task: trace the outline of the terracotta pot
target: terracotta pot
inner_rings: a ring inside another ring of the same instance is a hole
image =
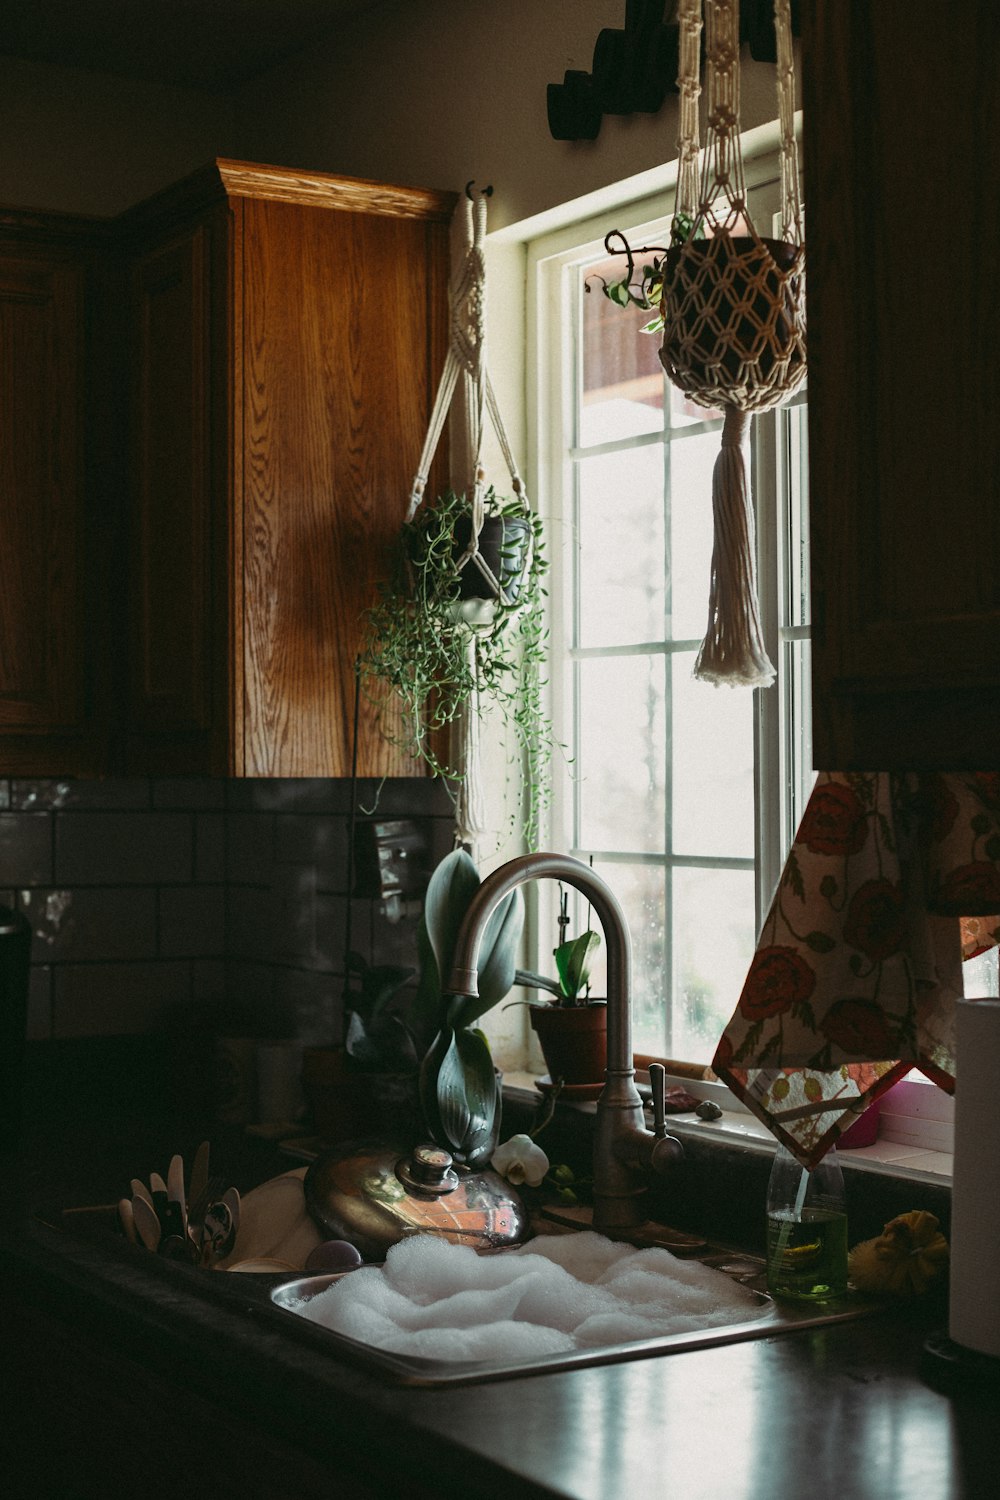
[[[554,1082],[560,1079],[568,1086],[603,1083],[607,1064],[606,1000],[598,1000],[582,1005],[570,1006],[535,1004],[529,1006],[531,1024],[538,1037],[549,1074]]]

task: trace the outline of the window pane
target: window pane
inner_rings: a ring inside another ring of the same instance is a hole
[[[699,682],[692,677],[695,653],[684,652],[672,657],[672,851],[680,854],[752,858],[754,854],[753,693]]]
[[[709,1063],[723,1029],[737,1004],[754,951],[755,936],[754,871],[740,871],[682,868],[673,871],[673,968],[675,977],[671,1057]]]
[[[661,1054],[665,1051],[667,1036],[665,975],[667,971],[666,935],[666,875],[662,866],[615,864],[595,866],[617,896],[625,912],[632,940],[633,968],[632,1017],[634,1051]],[[602,973],[602,992],[606,993],[606,974]]]
[[[612,257],[588,266],[581,273],[590,292],[582,297],[582,386],[578,443],[584,447],[637,434],[663,429],[665,378],[658,357],[660,338],[640,331],[655,313],[632,307],[624,309],[612,303],[601,291],[601,281],[620,281],[626,272],[625,258]]]
[[[581,808],[580,845],[595,850],[651,852],[663,850],[665,710],[664,697],[664,657],[654,655],[580,661],[580,741],[578,762],[570,773],[579,776]]]
[[[662,639],[665,607],[663,493],[664,450],[657,444],[583,460],[580,465],[579,552],[580,601],[579,612],[581,646],[630,645]]]
[[[669,472],[671,523],[670,529],[671,635],[674,640],[702,639],[706,629],[713,539],[712,474],[722,438],[718,431],[677,440],[670,444]]]
[[[675,429],[715,418],[722,418],[724,414],[720,409],[702,407],[691,400],[677,387],[670,383],[670,400],[671,424]]]

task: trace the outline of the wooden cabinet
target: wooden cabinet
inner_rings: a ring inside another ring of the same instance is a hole
[[[362,620],[401,522],[445,351],[451,196],[219,160],[211,170],[125,216],[132,354],[130,677],[125,769],[142,772],[210,770],[240,776],[340,776],[351,771],[355,660]],[[413,766],[376,734],[363,701],[358,763],[364,775],[412,773]]]
[[[34,219],[35,242],[0,237],[3,534],[0,558],[0,774],[213,774],[243,776],[341,776],[351,774],[356,659],[363,621],[402,521],[446,351],[451,195],[222,160],[108,224],[56,230]],[[358,766],[362,775],[413,774],[415,764],[383,741],[362,698]]]
[[[94,773],[106,764],[110,734],[109,685],[113,664],[108,644],[108,570],[114,546],[114,487],[103,468],[113,445],[108,441],[109,410],[98,401],[88,373],[100,369],[105,343],[99,308],[106,245],[98,224],[59,216],[3,211],[0,215],[0,775]]]
[[[907,0],[861,0],[835,6],[813,0],[803,7],[804,164],[808,225],[809,421],[814,617],[814,754],[819,769],[987,769],[1000,762],[1000,541],[997,439],[1000,404],[1000,302],[996,275],[997,183],[1000,166],[1000,15],[991,0],[960,6],[920,7],[919,19]]]

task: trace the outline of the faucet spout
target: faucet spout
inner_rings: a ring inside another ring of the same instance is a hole
[[[588,866],[569,856],[552,853],[536,853],[515,858],[486,877],[473,898],[458,935],[449,987],[456,994],[476,995],[478,954],[485,926],[498,903],[518,886],[539,878],[555,878],[573,886],[588,898],[603,930],[607,955],[607,1066],[605,1086],[598,1101],[594,1146],[594,1228],[606,1232],[637,1227],[647,1218],[643,1209],[647,1167],[662,1171],[683,1152],[679,1142],[668,1136],[663,1141],[645,1128],[642,1102],[634,1081],[631,1033],[631,942],[624,910],[607,884]]]

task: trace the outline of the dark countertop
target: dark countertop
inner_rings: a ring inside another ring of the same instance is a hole
[[[160,1261],[124,1243],[53,1229],[31,1213],[40,1203],[112,1202],[132,1176],[193,1147],[172,1136],[166,1148],[119,1133],[98,1143],[82,1137],[37,1147],[3,1163],[3,1222],[0,1244],[4,1346],[2,1464],[15,1496],[47,1494],[44,1474],[71,1500],[136,1488],[122,1483],[122,1462],[144,1497],[173,1496],[217,1470],[211,1489],[269,1500],[349,1493],[355,1496],[563,1496],[581,1500],[617,1500],[650,1492],[679,1500],[792,1500],[807,1494],[817,1500],[975,1500],[996,1495],[995,1438],[1000,1388],[952,1395],[935,1388],[923,1367],[923,1338],[947,1319],[940,1304],[797,1333],[607,1366],[435,1391],[391,1386],[286,1333],[239,1277],[218,1277]],[[255,1181],[287,1169],[288,1162],[254,1146]],[[84,1172],[97,1197],[79,1195]]]

